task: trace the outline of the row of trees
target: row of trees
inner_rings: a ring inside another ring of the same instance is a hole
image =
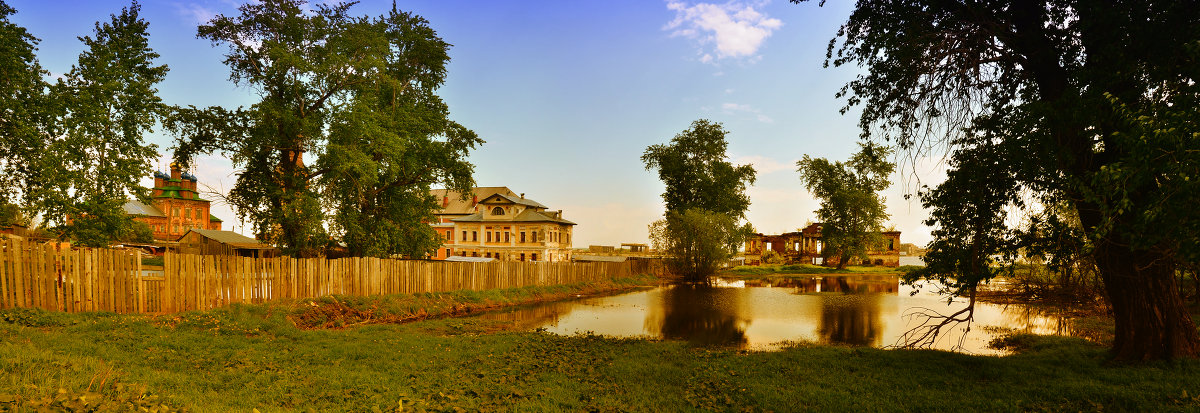
[[[727,132],[721,124],[701,119],[673,138],[670,144],[649,145],[641,158],[647,170],[656,170],[665,187],[662,197],[666,208],[664,218],[650,224],[650,237],[656,248],[665,253],[672,271],[693,282],[704,281],[736,254],[746,237],[755,231],[744,220],[750,201],[744,190],[755,181],[755,170],[749,165],[736,166],[727,160]],[[879,232],[887,217],[882,198],[876,193],[889,186],[894,164],[889,161],[890,148],[867,144],[846,163],[804,157],[798,164],[802,179],[808,188],[822,202],[816,216],[823,222],[824,256],[838,256],[840,270],[852,257],[865,258],[867,251],[881,243]]]
[[[15,10],[0,1],[0,55],[0,203],[19,206],[26,216],[37,214],[63,237],[98,246],[128,235],[136,227],[121,209],[127,198],[146,198],[149,191],[138,183],[148,172],[159,148],[144,141],[143,136],[159,123],[178,137],[174,159],[186,167],[199,154],[217,153],[229,158],[240,172],[227,200],[260,238],[280,246],[287,254],[316,256],[334,239],[342,240],[353,255],[425,255],[441,243],[427,223],[437,205],[429,191],[434,184],[467,193],[474,185],[468,152],[484,142],[475,133],[450,119],[448,107],[435,93],[445,80],[449,47],[422,17],[393,8],[381,17],[352,16],[350,3],[308,5],[302,0],[269,0],[241,5],[238,16],[218,16],[198,28],[198,37],[228,48],[225,58],[232,82],[255,89],[260,101],[248,107],[177,107],[163,104],[154,86],[166,77],[168,67],[153,63],[158,56],[148,45],[148,23],[139,17],[140,6],[135,2],[96,28],[93,36],[80,38],[88,48],[70,72],[55,84],[48,84],[35,56],[37,39],[7,19]]]

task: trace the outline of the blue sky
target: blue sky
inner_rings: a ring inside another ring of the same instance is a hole
[[[753,163],[759,179],[750,190],[749,220],[761,233],[791,232],[813,219],[817,204],[802,186],[793,164],[804,155],[842,160],[857,149],[857,111],[840,116],[835,91],[857,73],[855,68],[822,68],[826,45],[850,12],[851,2],[794,5],[782,0],[729,2],[626,0],[486,2],[477,1],[397,1],[398,7],[425,17],[441,37],[452,44],[448,81],[439,93],[449,105],[452,118],[477,132],[487,143],[472,154],[479,186],[507,186],[554,209],[564,209],[564,217],[576,222],[576,246],[647,241],[647,224],[662,215],[661,186],[655,173],[645,170],[638,158],[648,145],[666,142],[699,117],[723,123],[729,132],[729,155],[736,164]],[[151,45],[172,70],[158,89],[167,104],[234,107],[255,102],[253,91],[228,82],[228,70],[221,62],[224,49],[195,38],[196,26],[216,14],[236,15],[237,0],[145,0],[142,15],[150,24]],[[119,1],[51,1],[5,0],[18,11],[12,19],[40,39],[38,58],[53,75],[67,72],[83,48],[77,37],[91,34],[93,26],[130,3]],[[886,195],[893,223],[903,232],[902,241],[924,245],[930,238],[919,203],[902,199],[917,186],[913,173],[926,185],[944,179],[935,162],[909,162]],[[194,173],[217,190],[231,188],[236,170],[218,155],[200,158]],[[364,1],[351,10],[358,15],[379,15],[392,5],[390,1]],[[156,134],[147,138],[166,155],[173,142],[171,136]],[[223,206],[213,208],[216,215],[243,231],[232,212]]]

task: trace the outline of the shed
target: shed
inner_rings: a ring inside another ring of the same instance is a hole
[[[265,257],[278,255],[276,248],[232,231],[198,229],[192,228],[177,240],[179,252],[189,254],[212,255],[234,255],[246,257]]]

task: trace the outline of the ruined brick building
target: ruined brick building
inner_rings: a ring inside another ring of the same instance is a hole
[[[800,231],[774,235],[753,234],[745,240],[745,265],[761,265],[763,253],[769,250],[778,255],[784,264],[798,264],[837,265],[838,257],[831,257],[827,260],[822,260],[823,246],[821,238],[822,223],[815,223],[804,228]],[[849,263],[853,265],[867,264],[899,267],[900,231],[886,231],[881,233],[885,241],[877,248],[868,250],[868,259]]]

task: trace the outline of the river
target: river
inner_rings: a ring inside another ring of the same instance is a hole
[[[566,335],[588,333],[618,337],[685,340],[695,345],[732,347],[741,349],[771,351],[798,341],[878,347],[900,345],[905,333],[926,319],[920,314],[950,314],[967,306],[962,298],[949,302],[929,289],[903,285],[895,275],[813,276],[774,283],[718,280],[713,286],[669,285],[630,293],[521,307],[484,314],[480,318],[510,322],[514,329],[527,330],[542,329],[552,333]],[[987,345],[997,335],[993,326],[1041,334],[1063,334],[1067,332],[1067,320],[1061,316],[1045,315],[1025,305],[977,304],[970,332],[963,323],[943,333],[932,348],[979,354],[1002,354]]]

